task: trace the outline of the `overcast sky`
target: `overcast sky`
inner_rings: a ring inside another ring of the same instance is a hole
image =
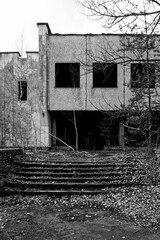
[[[1,4],[0,23],[0,29],[1,33],[0,42],[0,51],[17,51],[22,46],[21,42],[21,38],[23,39],[23,43],[25,51],[38,51],[38,33],[37,22],[48,22],[52,33],[100,33],[104,32],[99,21],[93,21],[81,13],[84,9],[81,8],[76,2],[76,0],[0,0]]]

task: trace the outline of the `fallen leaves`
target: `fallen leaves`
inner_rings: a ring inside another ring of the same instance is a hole
[[[32,204],[36,204],[46,206],[54,207],[65,210],[68,209],[72,209],[76,207],[83,208],[89,208],[102,209],[108,211],[114,215],[116,212],[119,216],[133,221],[137,224],[143,226],[156,226],[160,224],[160,186],[149,186],[139,188],[137,187],[112,189],[111,191],[105,194],[93,195],[83,195],[79,196],[75,195],[71,196],[64,196],[59,198],[55,197],[43,196],[28,196],[24,197],[20,196],[14,196],[1,198],[1,211],[5,212],[7,208],[8,209],[12,210],[16,208],[20,209],[26,209]]]

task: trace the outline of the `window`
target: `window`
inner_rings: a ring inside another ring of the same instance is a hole
[[[18,81],[18,100],[21,101],[26,101],[27,99],[27,81]]]
[[[117,86],[117,64],[111,62],[109,63],[93,63],[93,87],[100,88],[116,88]]]
[[[147,74],[149,73],[150,87],[150,88],[154,88],[155,86],[155,64],[153,63],[148,63],[150,64],[144,63],[131,63],[131,87],[134,88],[143,88],[141,87],[147,88],[148,86],[148,80]],[[148,66],[148,70],[147,69]],[[148,73],[146,72],[148,71]]]
[[[55,86],[57,87],[74,88],[78,88],[80,84],[80,64],[78,63],[56,63],[55,66]]]

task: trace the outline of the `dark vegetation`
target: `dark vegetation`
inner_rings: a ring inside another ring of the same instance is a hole
[[[3,188],[4,180],[5,182],[7,178],[11,178],[12,176],[12,172],[14,168],[14,167],[13,163],[16,156],[22,157],[21,153],[22,154],[21,150],[14,150],[10,151],[2,149],[0,152],[0,167],[1,165],[0,170],[0,187],[1,191]]]

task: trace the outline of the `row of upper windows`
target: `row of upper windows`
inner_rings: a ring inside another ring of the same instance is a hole
[[[79,88],[80,86],[80,64],[78,63],[56,63],[55,66],[55,86],[58,88]],[[93,87],[98,88],[116,88],[117,86],[117,64],[113,63],[93,63]],[[145,64],[147,63],[131,63],[131,87],[134,88],[146,87],[148,82],[147,80],[149,76],[150,83],[150,87],[153,88],[155,87],[155,64],[153,63]],[[26,101],[27,99],[27,81],[19,81],[18,84],[18,100],[21,101]]]
[[[60,88],[79,88],[80,86],[80,64],[78,63],[56,63],[55,66],[55,87]],[[116,63],[110,63],[93,63],[93,87],[96,88],[116,88],[117,86],[117,71],[118,71]],[[149,63],[149,64],[142,62],[144,63],[131,63],[131,88],[139,88],[144,86],[145,88],[147,85],[147,79],[149,79],[151,88],[154,88],[155,84],[155,64],[153,63]]]
[[[55,87],[70,88],[79,88],[80,86],[80,64],[78,63],[56,63],[55,66]],[[117,64],[111,63],[94,63],[93,66],[93,87],[101,88],[102,87],[116,88],[117,86]]]

